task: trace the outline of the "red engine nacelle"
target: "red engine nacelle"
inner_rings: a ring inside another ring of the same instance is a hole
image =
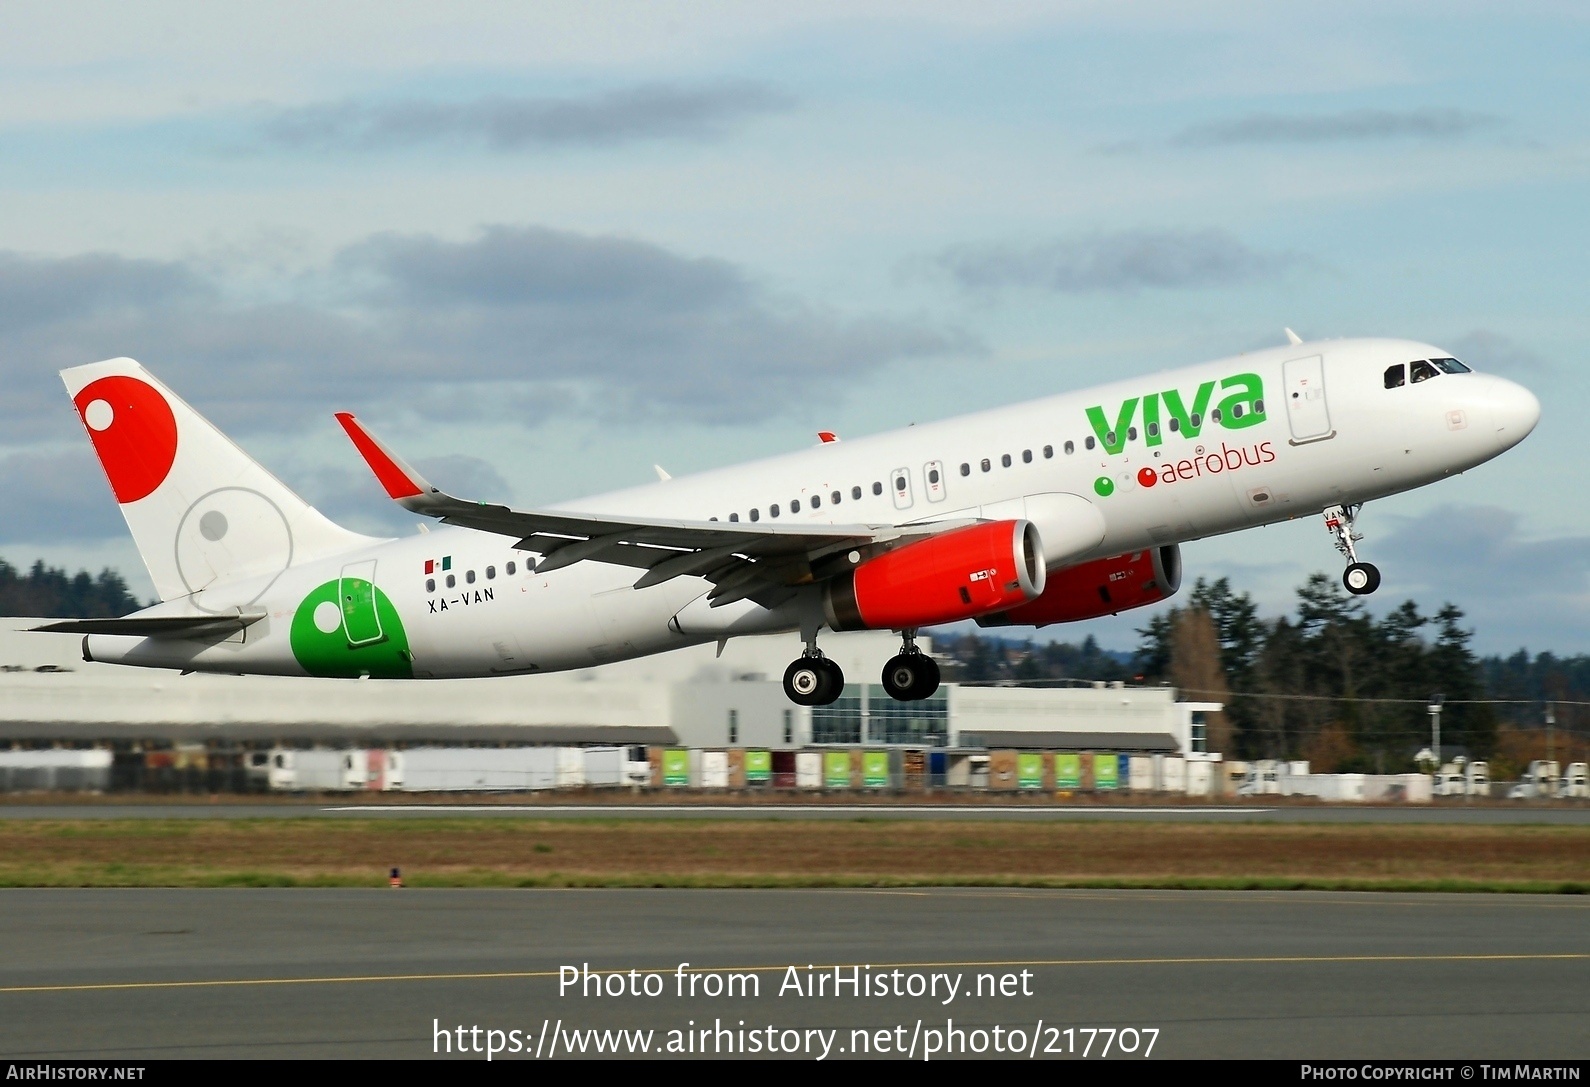
[[[830,582],[823,596],[829,624],[835,630],[915,628],[963,620],[1036,600],[1045,591],[1046,575],[1041,538],[1035,526],[1027,520],[1008,520],[958,528],[877,556]]]
[[[1038,626],[1089,619],[1136,608],[1168,598],[1179,589],[1182,571],[1178,545],[1168,545],[1097,560],[1054,572],[1039,598],[1011,609],[976,618],[980,626]]]

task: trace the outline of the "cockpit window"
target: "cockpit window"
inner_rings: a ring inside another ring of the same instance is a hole
[[[1440,371],[1428,361],[1420,360],[1411,363],[1411,383],[1417,383],[1440,376]]]
[[[1402,387],[1406,380],[1406,368],[1404,364],[1396,364],[1387,368],[1384,375],[1384,386],[1388,389]]]
[[[1472,372],[1470,367],[1453,358],[1438,358],[1431,360],[1434,365],[1448,374],[1467,373]]]

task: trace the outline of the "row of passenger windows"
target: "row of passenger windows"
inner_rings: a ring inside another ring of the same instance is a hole
[[[1384,374],[1384,386],[1388,389],[1400,387],[1407,383],[1419,383],[1446,374],[1469,373],[1471,369],[1456,359],[1450,358],[1439,358],[1430,360],[1416,360],[1407,364],[1399,363],[1387,368]]]
[[[1194,411],[1187,420],[1189,427],[1194,430],[1201,428],[1205,417]],[[1146,435],[1151,438],[1161,436],[1161,426],[1157,421],[1146,424]],[[806,500],[812,510],[820,509],[825,501],[822,495],[814,494]],[[827,499],[831,505],[839,505],[845,496],[841,490],[833,490]],[[993,462],[991,458],[982,458],[977,464],[983,473],[992,472]],[[1180,420],[1172,416],[1165,425],[1168,432],[1180,432]],[[902,476],[893,480],[897,491],[904,495],[909,482]],[[787,506],[792,515],[802,511],[802,499],[792,499]],[[1024,449],[1019,456],[1023,464],[1034,463],[1033,449]],[[1242,403],[1231,407],[1232,418],[1241,418],[1248,410]],[[1096,437],[1089,435],[1083,439],[1083,449],[1090,451],[1097,447]],[[937,469],[930,469],[927,481],[932,488],[940,485]],[[1076,443],[1067,439],[1061,448],[1066,456],[1076,453]],[[869,486],[873,496],[882,496],[885,486],[876,480]],[[1053,459],[1056,451],[1053,445],[1044,445],[1041,450],[1043,459]],[[961,462],[959,472],[962,477],[970,477],[973,467],[971,462]],[[1250,410],[1259,416],[1265,412],[1263,399],[1256,399]],[[1135,442],[1139,436],[1139,427],[1132,426],[1127,429],[1126,440]],[[1013,467],[1014,457],[1007,453],[1000,456],[999,463],[1006,468]],[[768,508],[768,515],[774,519],[781,515],[781,504],[773,503]],[[1219,423],[1223,414],[1218,407],[1209,411],[1208,420]],[[852,486],[850,493],[852,500],[860,500],[864,493],[862,486]],[[753,507],[747,514],[748,521],[760,521],[761,510]],[[1112,430],[1105,435],[1106,444],[1113,447],[1118,436]],[[728,514],[728,522],[738,522],[741,518],[738,512]],[[1457,360],[1438,360],[1453,363]]]
[[[821,494],[813,494],[806,500],[811,510],[821,509],[825,500]],[[837,489],[832,491],[826,500],[832,505],[840,505],[845,497],[843,491]],[[792,499],[788,504],[788,509],[791,514],[798,514],[803,508],[802,499]],[[850,488],[850,496],[852,500],[860,500],[864,494],[863,487],[858,485]],[[885,490],[881,481],[874,481],[870,487],[872,495],[881,496]],[[774,519],[781,515],[781,505],[775,502],[768,507],[768,515]],[[747,515],[749,521],[756,522],[760,520],[760,508],[752,508]],[[737,522],[741,519],[738,512],[728,514],[728,521]],[[718,521],[719,517],[713,516],[709,520]]]
[[[510,560],[504,565],[505,576],[513,576],[517,571],[517,562]],[[494,580],[497,576],[497,569],[493,564],[485,567],[484,573],[486,580]],[[445,576],[444,587],[448,589],[456,587],[456,576],[450,573]],[[464,573],[465,584],[474,584],[477,579],[476,572],[472,569]],[[435,592],[437,588],[436,578],[426,578],[426,592]],[[527,564],[525,571],[529,572],[530,568]]]

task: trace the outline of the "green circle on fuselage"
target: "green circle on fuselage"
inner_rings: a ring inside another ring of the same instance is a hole
[[[296,609],[290,628],[290,643],[295,659],[310,675],[331,678],[414,678],[406,633],[395,608],[382,590],[361,579],[349,579],[329,581],[308,594]],[[344,591],[351,593],[355,607],[373,608],[373,619],[368,613],[358,616],[368,628],[358,632],[359,644],[351,642],[347,623],[343,621],[343,603],[339,594]],[[329,632],[319,629],[314,613],[324,603],[336,609],[337,625]]]
[[[1111,478],[1107,476],[1099,476],[1094,483],[1094,491],[1101,497],[1107,497],[1112,494],[1115,488],[1115,484]]]

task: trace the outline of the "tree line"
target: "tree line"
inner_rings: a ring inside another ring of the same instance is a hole
[[[1496,779],[1516,775],[1531,759],[1553,757],[1563,763],[1590,758],[1585,701],[1590,701],[1590,655],[1560,657],[1549,653],[1478,657],[1462,610],[1450,602],[1427,616],[1410,600],[1377,619],[1334,578],[1318,572],[1297,589],[1294,612],[1264,618],[1248,593],[1235,592],[1227,578],[1197,581],[1181,604],[1147,620],[1135,653],[1109,653],[1090,636],[1080,644],[1023,642],[975,635],[939,636],[934,645],[952,659],[952,678],[973,682],[1026,682],[1067,679],[1173,685],[1184,699],[1222,703],[1226,709],[1208,723],[1209,747],[1233,758],[1307,759],[1319,771],[1401,772],[1412,767],[1414,754],[1431,744],[1429,696],[1442,694],[1442,752],[1489,760]]]
[[[26,573],[0,558],[0,615],[61,618],[94,618],[123,616],[144,606],[131,594],[122,576],[107,567],[94,576],[84,569],[71,575],[63,568],[47,567],[42,560],[36,561]]]

